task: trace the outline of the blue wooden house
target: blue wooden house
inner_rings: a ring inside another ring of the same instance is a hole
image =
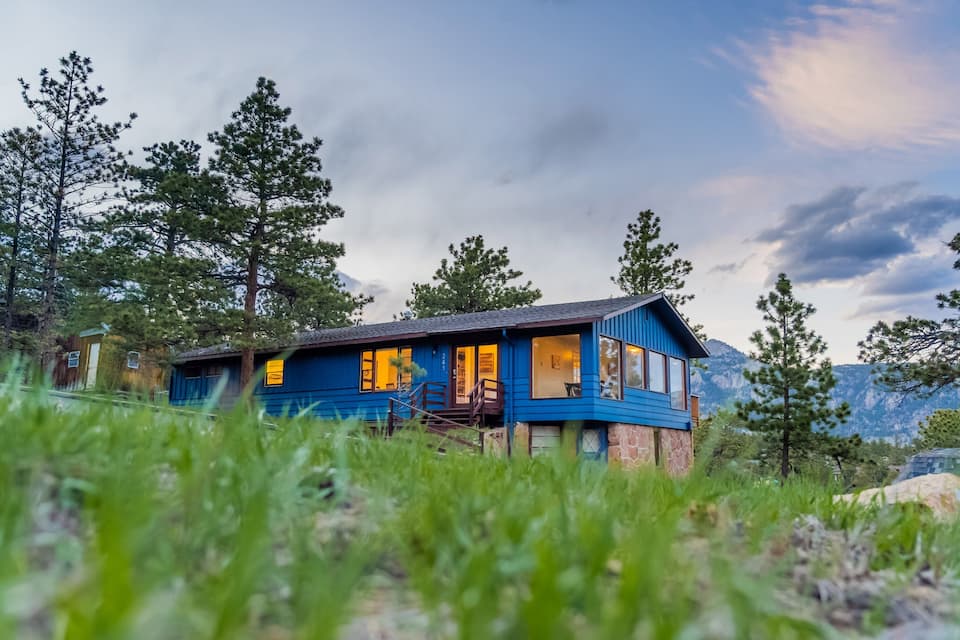
[[[290,344],[257,352],[256,365],[264,373],[253,393],[269,414],[282,414],[307,408],[318,416],[328,418],[356,416],[366,420],[386,421],[418,415],[437,424],[462,424],[500,435],[513,455],[538,454],[566,442],[584,455],[617,461],[625,465],[660,462],[681,471],[692,461],[691,431],[697,420],[697,399],[689,394],[691,360],[709,356],[706,348],[663,294],[646,295],[417,319],[323,330],[300,335]],[[171,377],[170,400],[175,405],[203,404],[218,387],[227,403],[238,394],[239,352],[227,344],[180,354]],[[415,362],[426,374],[413,380],[399,363]]]

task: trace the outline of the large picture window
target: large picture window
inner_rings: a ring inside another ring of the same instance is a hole
[[[403,373],[396,364],[397,358],[401,359],[404,365],[409,365],[412,361],[412,349],[408,347],[398,348],[389,348],[363,351],[361,355],[361,376],[360,391],[385,391],[396,390],[399,385],[408,386],[412,380],[409,373]]]
[[[666,393],[667,389],[666,384],[666,355],[654,352],[649,352],[649,366],[648,371],[649,373],[648,390],[661,393]]]
[[[685,362],[681,359],[670,357],[669,377],[671,408],[683,410],[686,409],[686,399],[687,395],[686,390]]]
[[[532,339],[531,398],[548,398],[579,397],[582,393],[581,381],[580,334],[538,337]]]
[[[621,384],[622,380],[621,373],[621,355],[622,343],[618,340],[602,336],[599,340],[600,354],[600,398],[621,399]]]
[[[645,388],[645,364],[644,360],[645,350],[635,345],[627,344],[625,348],[625,385],[630,388],[641,389]]]

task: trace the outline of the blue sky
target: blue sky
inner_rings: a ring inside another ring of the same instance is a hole
[[[134,4],[103,0],[85,3],[16,0],[4,10],[8,23],[21,25],[0,43],[0,127],[28,123],[16,83],[74,48],[92,58],[115,115],[136,110],[141,116],[123,142],[133,149],[160,140],[190,138],[203,142],[264,74],[274,79],[302,131],[325,139],[324,163],[346,217],[325,229],[327,237],[347,243],[341,269],[378,297],[366,320],[386,320],[402,308],[412,281],[427,281],[451,242],[482,232],[491,244],[509,246],[513,262],[554,302],[608,296],[626,224],[642,209],[653,208],[663,219],[664,235],[696,264],[687,286],[697,296],[687,310],[711,335],[743,348],[761,320],[753,305],[781,269],[796,279],[799,296],[820,309],[813,324],[827,339],[836,362],[854,361],[857,342],[873,322],[913,313],[935,315],[933,293],[960,284],[944,242],[960,229],[960,7],[947,1],[863,0],[830,3],[710,2],[635,3],[531,0],[476,2],[163,2]]]

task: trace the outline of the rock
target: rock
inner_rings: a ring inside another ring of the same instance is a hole
[[[955,518],[960,510],[960,477],[951,473],[943,473],[916,477],[882,488],[865,490],[859,493],[836,496],[837,500],[867,505],[877,502],[884,504],[903,502],[921,503],[930,508],[936,518],[943,520]]]

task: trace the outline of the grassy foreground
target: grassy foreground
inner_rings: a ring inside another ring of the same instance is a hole
[[[504,460],[453,452],[441,457],[414,431],[388,441],[366,436],[358,423],[320,423],[307,417],[275,421],[237,413],[215,419],[169,412],[118,410],[102,403],[61,410],[41,391],[24,392],[12,385],[0,389],[0,638],[332,638],[336,637],[591,638],[809,638],[876,632],[889,622],[890,592],[868,605],[859,619],[827,618],[823,602],[802,586],[819,578],[836,579],[841,558],[815,554],[816,539],[798,539],[796,520],[810,515],[853,547],[869,538],[862,574],[895,576],[883,589],[906,589],[914,576],[927,571],[937,580],[954,574],[960,559],[960,529],[937,523],[917,509],[865,509],[833,503],[828,489],[804,484],[748,484],[734,477],[671,479],[659,473],[626,473],[564,459]]]

